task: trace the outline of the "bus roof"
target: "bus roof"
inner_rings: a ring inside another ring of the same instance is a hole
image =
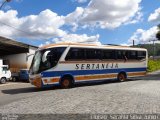
[[[85,47],[92,48],[99,48],[106,49],[104,48],[108,49],[106,48],[111,49],[122,49],[137,50],[145,50],[146,52],[146,49],[144,48],[139,48],[127,46],[123,46],[111,45],[102,45],[90,44],[76,43],[59,43],[55,44],[51,44],[43,46],[38,49],[42,50],[40,49],[46,49],[56,47],[66,47],[70,46],[75,47],[80,47],[84,48],[82,47],[87,48]]]

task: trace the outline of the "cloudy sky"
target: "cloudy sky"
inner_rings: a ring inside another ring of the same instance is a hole
[[[151,40],[155,39],[155,35],[157,31],[157,26],[160,22],[160,0],[97,0],[12,0],[11,2],[6,4],[0,12],[0,36],[4,36],[10,38],[23,42],[38,46],[41,46],[46,44],[62,42],[78,42],[83,43],[106,44],[112,44],[127,45],[132,44],[133,38],[137,43],[146,43]],[[1,4],[4,0],[0,0]]]

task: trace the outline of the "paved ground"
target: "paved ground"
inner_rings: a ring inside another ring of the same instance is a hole
[[[112,113],[117,114],[142,113],[160,113],[160,71],[158,72],[147,76],[121,83],[117,82],[104,82],[88,84],[84,84],[76,85],[76,87],[71,89],[61,89],[57,87],[45,90],[36,89],[36,88],[27,83],[9,83],[6,85],[0,85],[0,113],[10,113],[31,114],[36,113],[34,114],[41,113],[56,113],[61,114],[66,113],[66,114],[70,113],[74,114],[75,113],[99,113],[103,114],[103,113],[107,114]]]

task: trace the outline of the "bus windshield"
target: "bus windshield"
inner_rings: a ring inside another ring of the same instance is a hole
[[[30,74],[37,74],[41,72],[52,68],[56,66],[61,56],[65,49],[64,47],[58,47],[56,48],[52,48],[41,50],[40,50],[36,52],[31,65],[30,70]]]

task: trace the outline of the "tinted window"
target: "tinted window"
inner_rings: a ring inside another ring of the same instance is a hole
[[[117,52],[116,57],[118,59],[124,59],[128,56],[127,51],[121,50],[116,50],[116,54]]]
[[[105,60],[109,59],[113,59],[130,60],[135,60],[139,59],[137,60],[144,59],[146,57],[146,53],[145,51],[141,51],[127,50],[108,50],[96,49],[92,49],[76,48],[71,48],[68,53],[66,57],[66,60],[96,60],[101,59]]]
[[[139,59],[145,59],[146,57],[146,52],[144,51],[138,51],[137,54],[137,59],[141,60]]]
[[[86,59],[95,60],[101,59],[101,50],[95,49],[86,49],[85,51],[86,55]]]
[[[84,60],[85,58],[85,56],[84,49],[80,48],[71,48],[68,53],[66,57],[66,60]]]
[[[128,54],[127,58],[133,60],[133,59],[137,59],[137,51],[128,51]]]
[[[40,69],[42,70],[46,70],[56,66],[61,56],[65,49],[64,47],[58,47],[60,48],[55,48],[47,49],[43,51],[42,52],[42,56],[40,65]]]
[[[146,52],[144,51],[126,51],[125,56],[126,56],[128,60],[138,60],[136,59],[140,60],[146,58]]]
[[[45,70],[47,70],[56,66],[59,60],[65,49],[65,47],[60,47],[56,48],[52,48],[41,50],[36,52],[31,65],[30,69],[30,73],[32,74],[36,74],[41,72]]]
[[[115,59],[115,50],[103,50],[102,55],[102,59]]]
[[[4,70],[2,71],[7,71],[9,69],[6,67],[1,68]]]

